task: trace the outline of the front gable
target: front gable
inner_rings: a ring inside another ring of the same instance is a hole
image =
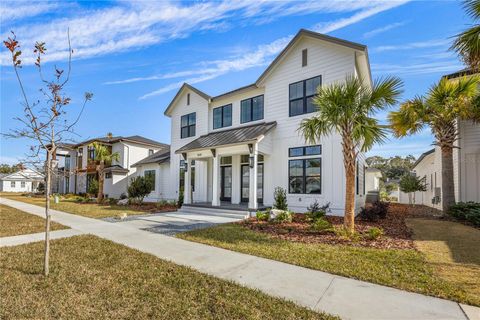
[[[198,99],[203,100],[208,104],[211,99],[211,97],[205,93],[194,87],[186,83],[184,83],[178,91],[166,109],[164,113],[167,116],[171,117],[173,110],[178,106],[187,106],[191,105],[193,101]]]

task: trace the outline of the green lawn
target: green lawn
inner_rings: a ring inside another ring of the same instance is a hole
[[[435,271],[436,265],[430,262],[423,253],[416,250],[384,249],[357,247],[342,245],[309,244],[278,239],[265,234],[251,230],[238,224],[225,224],[205,229],[192,231],[176,235],[184,239],[280,261],[344,276],[429,295],[436,296],[474,305],[480,305],[480,295],[473,295],[466,287],[462,287],[446,278],[441,278]],[[478,250],[479,238],[475,244],[468,248],[470,252]],[[480,277],[477,272],[476,277]]]
[[[43,243],[37,243],[0,249],[0,277],[2,281],[0,288],[0,319],[6,319],[193,319],[333,319],[333,317],[307,310],[294,304],[233,283],[200,273],[189,268],[176,265],[147,254],[92,236],[87,235],[52,241],[51,264],[51,273],[46,279],[42,274]]]
[[[80,203],[65,199],[60,201],[60,203],[56,204],[51,200],[51,208],[54,209],[91,218],[102,218],[116,216],[126,212],[129,215],[133,215],[148,214],[149,212],[134,209],[124,206],[90,203]],[[1,193],[2,197],[41,206],[45,206],[45,202],[44,198],[36,197],[29,197],[18,194]]]
[[[469,301],[473,304],[480,305],[480,230],[458,223],[446,221],[436,221],[420,219],[407,220],[407,224],[413,229],[415,242],[418,249],[425,254],[427,261],[432,267],[437,276],[453,284],[465,293],[464,301]]]
[[[45,228],[45,220],[39,217],[16,209],[5,205],[0,205],[0,237],[5,237],[26,234],[36,233],[40,232],[44,232]],[[61,225],[52,221],[50,230],[54,230],[67,229],[68,227]]]

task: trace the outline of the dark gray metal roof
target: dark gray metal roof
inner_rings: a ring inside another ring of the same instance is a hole
[[[143,137],[138,135],[133,135],[135,136],[130,136],[126,137],[122,136],[100,137],[90,139],[80,142],[76,144],[69,144],[69,147],[77,147],[94,142],[100,142],[110,144],[121,141],[137,143],[143,144],[156,147],[169,147],[169,145]]]
[[[425,152],[417,159],[412,168],[415,168],[426,156],[435,152],[435,148],[432,149]]]
[[[166,149],[164,149],[160,150],[149,156],[139,161],[132,165],[132,167],[141,165],[145,164],[156,163],[160,164],[169,162],[170,160],[170,148]]]
[[[182,147],[175,152],[180,153],[188,151],[222,146],[255,141],[261,136],[265,134],[275,127],[277,123],[275,122],[269,122],[267,123],[263,123],[234,128],[210,133],[202,136]]]
[[[106,167],[104,170],[104,172],[109,172],[120,173],[125,174],[129,172],[129,170],[119,165],[113,165],[109,167]]]
[[[470,68],[466,68],[450,74],[444,75],[444,78],[451,79],[452,79],[465,76],[472,75],[477,73],[478,72]]]

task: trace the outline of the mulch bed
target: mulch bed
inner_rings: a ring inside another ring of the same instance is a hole
[[[259,221],[255,217],[240,223],[252,230],[269,234],[273,237],[291,241],[307,243],[320,243],[336,245],[340,244],[363,247],[368,247],[384,249],[414,249],[414,244],[412,238],[412,232],[405,223],[405,219],[418,217],[427,218],[436,218],[440,211],[424,206],[418,206],[412,207],[407,205],[397,204],[391,204],[385,219],[380,219],[374,222],[355,219],[355,230],[361,234],[366,233],[370,228],[375,227],[383,229],[385,235],[375,240],[369,240],[364,238],[353,240],[339,236],[332,232],[321,232],[312,230],[309,223],[303,214],[294,214],[292,223],[280,223]],[[335,227],[341,227],[343,224],[343,217],[333,216],[326,216],[326,218]]]

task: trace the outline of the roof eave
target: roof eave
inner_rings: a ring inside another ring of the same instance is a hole
[[[202,97],[209,102],[211,98],[209,95],[194,87],[187,83],[183,83],[183,84],[177,92],[172,100],[167,107],[164,112],[164,115],[170,117],[171,110],[173,106],[177,100],[181,95],[182,91],[186,89],[189,89],[193,91]]]

